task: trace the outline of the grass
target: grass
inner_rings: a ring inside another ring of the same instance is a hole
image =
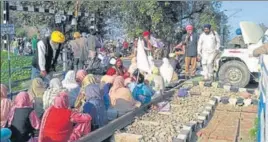
[[[10,55],[11,71],[11,80],[12,82],[29,78],[31,74],[31,69],[21,69],[24,67],[31,67],[32,57],[30,56],[17,56],[11,53]],[[6,51],[1,51],[1,83],[8,85],[9,81],[8,62],[8,52]],[[21,85],[21,83],[20,83],[15,86],[12,86],[12,91],[17,91],[23,89]]]

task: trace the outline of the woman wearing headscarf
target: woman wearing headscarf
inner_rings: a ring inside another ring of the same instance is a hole
[[[174,70],[172,66],[167,58],[163,58],[163,63],[160,68],[160,73],[164,80],[165,84],[166,85],[167,85],[172,82],[178,80],[178,76]]]
[[[123,66],[123,63],[121,59],[119,57],[116,61],[116,62],[115,66],[114,66],[116,70],[116,74],[120,76],[123,76],[125,72],[127,72],[126,68]]]
[[[104,75],[101,79],[101,84],[112,83],[116,75],[116,69],[115,69],[111,67],[111,68],[108,69],[106,73],[106,75]]]
[[[77,111],[81,111],[84,103],[85,103],[85,90],[86,86],[94,84],[96,84],[96,81],[94,75],[90,74],[89,74],[85,77],[84,78],[81,84],[81,87],[79,95],[76,100],[75,104],[75,108],[79,110]]]
[[[83,106],[83,113],[89,113],[92,118],[92,130],[98,129],[99,128],[107,124],[108,123],[107,112],[105,108],[104,101],[103,102],[103,97],[101,94],[99,86],[95,84],[90,84],[92,85],[87,85],[85,89],[85,97],[86,101]]]
[[[152,71],[152,75],[150,75],[149,80],[148,78],[149,83],[153,90],[158,91],[163,90],[165,86],[164,87],[164,82],[162,76],[160,76],[159,69],[156,67],[154,67]]]
[[[149,103],[151,101],[151,97],[154,95],[154,91],[148,86],[144,83],[144,76],[142,74],[138,74],[137,77],[137,84],[134,89],[132,93],[132,95],[134,98],[136,100],[142,103],[143,104]]]
[[[87,114],[80,113],[72,111],[69,107],[69,101],[67,92],[61,92],[55,97],[53,105],[48,108],[45,112],[42,121],[40,129],[39,142],[60,142],[75,141],[79,139],[81,137],[89,133],[91,129],[90,130],[91,121],[91,117]]]
[[[50,82],[49,84],[49,88],[44,92],[43,99],[43,109],[45,110],[53,104],[54,100],[54,99],[58,94],[58,93],[63,91],[67,91],[67,90],[63,88],[61,81],[57,78],[53,78]]]
[[[36,137],[38,134],[36,130],[38,130],[40,126],[40,120],[36,112],[33,108],[33,104],[32,104],[28,93],[26,92],[20,92],[16,97],[14,101],[14,105],[11,110],[9,117],[8,123],[9,127],[12,132],[11,141],[14,142],[24,142],[28,141],[31,137]]]
[[[129,67],[128,72],[132,75],[137,68],[137,58],[135,57],[134,56],[131,60],[131,65]]]
[[[28,91],[30,98],[31,102],[34,103],[34,109],[36,112],[39,118],[41,119],[44,112],[43,105],[43,96],[46,89],[45,86],[46,86],[42,79],[40,78],[35,78],[32,82],[32,83],[29,90]]]
[[[6,126],[9,115],[9,113],[12,107],[12,102],[11,100],[7,98],[7,87],[5,85],[1,84],[1,99],[0,97],[1,101],[1,128],[7,127]]]
[[[71,70],[69,71],[68,71],[63,81],[62,82],[63,87],[67,89],[69,93],[69,101],[71,108],[73,108],[78,95],[79,95],[80,90],[80,86],[78,84],[75,79],[75,71]]]
[[[124,85],[127,86],[134,80],[133,77],[132,78],[129,72],[126,72],[123,77],[124,79]]]
[[[78,84],[82,85],[81,84],[83,80],[87,75],[87,72],[84,70],[78,70],[76,74],[76,80],[78,83]]]
[[[120,76],[117,76],[114,81],[112,88],[111,87],[110,92],[111,106],[117,111],[119,115],[120,116],[126,113],[135,109],[135,108],[140,106],[140,103],[136,102],[132,96],[130,91],[129,89],[125,87],[124,82],[124,78]]]

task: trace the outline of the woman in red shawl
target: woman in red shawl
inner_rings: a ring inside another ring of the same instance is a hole
[[[104,84],[109,83],[113,83],[114,77],[115,79],[116,73],[117,73],[115,68],[110,67],[107,71],[106,74],[107,75],[104,75],[101,79],[101,83]]]
[[[90,115],[86,114],[84,114],[72,111],[69,107],[68,95],[66,92],[62,92],[57,96],[55,97],[54,101],[54,105],[48,108],[44,114],[41,125],[39,138],[39,142],[60,142],[75,141],[79,139],[81,137],[89,133],[91,129],[91,119]],[[75,126],[73,125],[76,124]]]
[[[127,69],[123,66],[123,63],[121,59],[117,59],[116,62],[115,67],[117,76],[118,75],[119,76],[123,76],[126,71],[127,73]]]

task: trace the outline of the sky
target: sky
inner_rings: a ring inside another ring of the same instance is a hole
[[[239,29],[239,22],[242,21],[252,21],[256,23],[264,23],[267,27],[268,25],[268,17],[267,19],[268,11],[268,1],[223,1],[222,4],[222,10],[228,10],[224,13],[228,16],[232,16],[228,18],[228,23],[231,27],[231,37],[234,37],[235,35],[235,31],[238,27]]]

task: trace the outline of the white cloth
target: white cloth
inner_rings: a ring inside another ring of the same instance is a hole
[[[71,91],[73,89],[78,87],[79,86],[75,79],[75,74],[76,76],[75,71],[71,70],[67,72],[63,81],[62,82],[62,86],[67,89],[69,90],[67,91]]]
[[[165,83],[165,84],[169,84],[171,81],[173,76],[174,70],[169,61],[167,58],[163,58],[163,63],[160,68],[160,73],[163,78],[163,79]]]
[[[214,51],[219,50],[220,46],[220,40],[219,36],[216,31],[212,32],[212,30],[208,35],[204,33],[201,34],[198,42],[198,55],[200,55],[204,53],[209,53],[207,54],[211,53],[216,52]]]
[[[207,79],[213,76],[213,61],[215,54],[216,53],[209,53],[211,54],[206,53],[202,53],[204,54],[201,54],[202,58],[201,63],[202,61],[203,74],[205,79]]]
[[[139,39],[138,41],[137,54],[137,68],[141,71],[143,71],[149,73],[151,72],[150,67],[147,56],[144,49],[144,44],[143,40]]]
[[[38,53],[38,61],[40,70],[43,71],[45,70],[46,61],[45,57],[46,51],[46,47],[43,41],[41,40],[37,43]],[[56,51],[54,49],[56,48],[52,48],[53,50],[53,60],[55,57]],[[57,46],[55,45],[50,45],[53,46]],[[52,42],[48,43],[51,44],[51,43]]]

